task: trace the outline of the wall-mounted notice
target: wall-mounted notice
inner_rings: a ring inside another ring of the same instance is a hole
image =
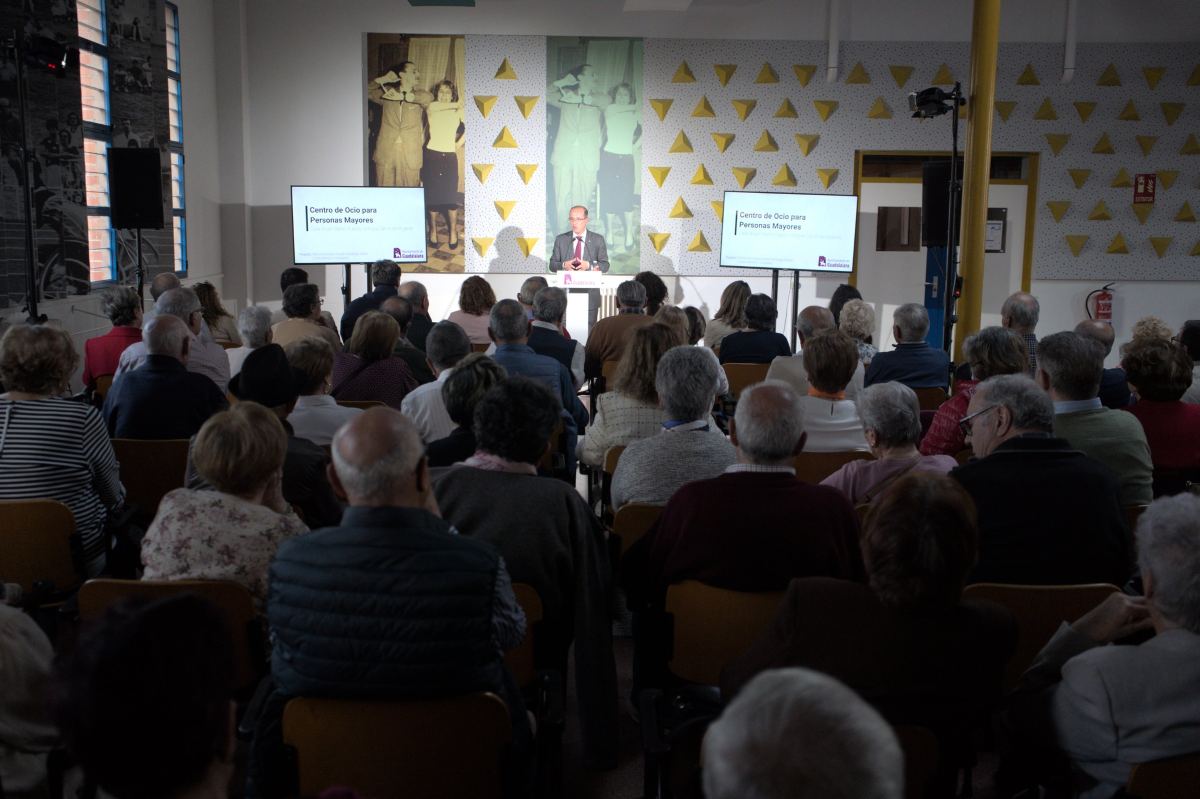
[[[720,263],[722,267],[756,268],[804,271],[849,273],[853,266],[857,212],[857,197],[853,195],[837,195],[747,192],[725,192],[722,228]]]
[[[292,186],[293,261],[297,264],[367,263],[383,258],[403,263],[422,263],[426,262],[425,225],[425,194],[423,188],[379,187]]]

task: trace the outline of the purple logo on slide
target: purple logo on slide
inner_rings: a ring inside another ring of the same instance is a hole
[[[398,247],[393,247],[393,258],[402,258],[402,250]]]
[[[827,267],[827,262],[826,257],[822,255],[818,257],[818,265],[817,263],[818,268]]]

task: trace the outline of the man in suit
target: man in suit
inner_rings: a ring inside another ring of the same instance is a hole
[[[434,325],[429,313],[429,302],[428,291],[422,283],[415,281],[407,281],[399,285],[398,296],[408,300],[412,304],[413,314],[406,337],[413,346],[420,350],[425,351],[426,347],[426,339]]]
[[[605,239],[599,234],[587,230],[588,220],[588,208],[578,205],[572,207],[569,212],[570,232],[561,234],[556,237],[549,265],[550,271],[598,271],[607,273],[610,265],[608,258]]]
[[[342,340],[348,343],[352,336],[356,320],[368,311],[377,310],[386,298],[397,296],[402,272],[401,267],[393,261],[385,259],[374,262],[370,268],[372,291],[352,301],[343,313],[340,326]]]
[[[878,353],[865,373],[865,385],[894,381],[902,383],[912,388],[946,387],[949,377],[949,356],[942,350],[932,348],[926,340],[929,329],[929,314],[924,306],[916,303],[907,303],[896,309],[893,316],[893,332],[896,343],[894,351]]]
[[[409,367],[419,384],[431,383],[436,379],[428,364],[426,353],[412,345],[407,336],[413,317],[413,306],[409,301],[401,297],[389,297],[380,306],[380,310],[395,319],[399,326],[401,334],[394,348],[393,355],[402,359]]]
[[[1116,796],[1128,781],[1132,764],[1194,753],[1200,734],[1200,694],[1195,689],[1200,679],[1200,596],[1194,589],[1194,575],[1200,572],[1200,497],[1184,494],[1155,501],[1142,516],[1136,534],[1144,597],[1115,593],[1073,624],[1063,623],[1026,673],[1011,701],[1008,721],[1023,741],[1052,746],[1066,754],[1092,785],[1080,795],[1087,798]],[[1137,646],[1108,645],[1135,632],[1152,629],[1155,636]]]
[[[588,63],[576,67],[553,84],[558,91],[546,93],[546,103],[557,110],[558,118],[557,132],[550,152],[550,164],[553,177],[554,204],[559,220],[565,211],[574,212],[569,207],[571,203],[590,203],[595,195],[603,137],[602,120],[604,109],[609,103],[609,95],[597,87],[597,78],[594,67]]]

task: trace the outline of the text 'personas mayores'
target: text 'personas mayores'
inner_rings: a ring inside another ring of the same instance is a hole
[[[800,231],[806,219],[805,215],[771,212],[737,211],[734,228],[734,234],[762,231],[776,232],[785,231]]]
[[[305,212],[308,223],[313,224],[371,224],[374,220],[374,216],[377,212],[377,208],[340,207],[317,207],[305,206]]]

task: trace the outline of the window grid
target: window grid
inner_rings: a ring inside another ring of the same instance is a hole
[[[174,267],[176,272],[187,275],[187,268],[185,178],[183,143],[181,59],[178,8],[174,3],[165,2],[168,103],[170,130],[168,149],[170,154],[172,215],[174,247]]]
[[[103,46],[107,45],[107,33],[105,0],[78,0],[77,5],[78,36],[82,39]]]
[[[107,46],[107,25],[106,0],[78,0],[76,4],[80,51],[81,112],[85,132],[83,152],[86,194],[90,278],[92,282],[113,281],[116,277],[116,237],[111,227],[107,149],[111,141],[110,79]]]
[[[108,61],[105,56],[90,49],[80,48],[81,118],[85,121],[104,126],[110,125]]]
[[[100,139],[84,138],[84,154],[85,176],[87,195],[87,205],[91,208],[103,209],[106,214],[110,205],[109,192],[109,177],[107,157],[107,151],[108,143]]]

